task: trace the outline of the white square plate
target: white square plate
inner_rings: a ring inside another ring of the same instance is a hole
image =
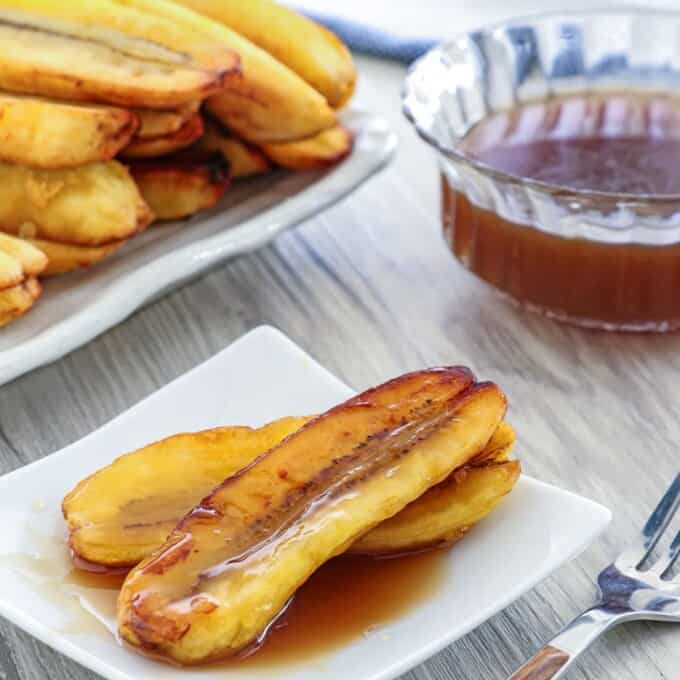
[[[45,281],[43,294],[29,314],[0,330],[0,385],[33,369],[57,359],[119,323],[141,306],[230,257],[259,248],[281,233],[333,205],[367,180],[389,161],[396,147],[396,138],[382,118],[355,108],[342,112],[342,122],[354,133],[355,143],[350,155],[328,171],[293,173],[282,171],[235,182],[217,206],[190,219],[156,226],[133,239],[119,251],[96,266]]]
[[[119,454],[175,432],[201,429],[232,423],[256,426],[286,415],[319,412],[350,396],[353,392],[279,332],[265,326],[252,331],[213,358],[158,391],[89,436],[55,454],[0,478],[0,525],[4,528],[0,549],[0,613],[37,638],[111,680],[226,680],[259,680],[272,677],[272,669],[252,668],[185,670],[167,667],[125,651],[105,628],[79,628],[73,617],[83,616],[82,605],[104,617],[94,591],[64,584],[63,575],[68,570],[59,501],[81,478],[108,463]],[[450,552],[446,567],[446,579],[434,598],[422,601],[405,615],[381,628],[379,635],[367,635],[320,658],[275,670],[278,680],[347,680],[347,669],[352,668],[352,680],[389,680],[410,669],[511,603],[562,564],[582,551],[610,520],[610,512],[596,503],[523,476],[505,503]],[[35,569],[47,560],[49,569]]]

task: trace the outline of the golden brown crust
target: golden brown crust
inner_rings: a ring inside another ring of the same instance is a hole
[[[0,249],[0,291],[20,284],[25,280],[25,275],[21,264],[16,258]]]
[[[205,120],[205,132],[196,145],[198,149],[208,152],[219,152],[229,164],[231,176],[235,179],[243,178],[262,174],[272,169],[272,164],[262,151],[256,147],[236,137],[227,130],[218,122],[208,116]]]
[[[33,167],[52,169],[75,167],[89,163],[110,160],[128,143],[137,130],[139,123],[136,115],[125,109],[107,106],[73,104],[50,99],[1,93],[0,98],[0,160]]]
[[[26,313],[33,305],[40,295],[42,289],[39,282],[36,278],[30,277],[20,284],[0,291],[0,327],[8,324]]]
[[[450,544],[460,539],[476,524],[489,514],[513,488],[519,478],[520,466],[518,461],[488,462],[482,465],[469,464],[459,469],[442,482],[432,488],[398,514],[384,522],[352,545],[348,552],[359,554],[374,555],[401,554]]]
[[[197,100],[177,109],[169,110],[135,109],[134,113],[139,118],[140,126],[135,136],[140,139],[145,139],[165,136],[176,132],[186,124],[200,109],[201,101]]]
[[[160,137],[136,138],[122,151],[121,156],[127,159],[142,159],[166,156],[191,145],[203,135],[204,128],[202,116],[197,113],[190,118],[180,129],[173,133]]]
[[[115,160],[62,170],[42,170],[0,162],[0,230],[28,239],[44,239],[56,242],[88,246],[102,246],[123,240],[146,228],[153,218],[153,214],[143,200],[127,169]]]
[[[47,266],[47,259],[42,252],[23,240],[0,232],[0,290],[9,287],[22,283],[26,278],[41,275]]]
[[[132,163],[130,169],[144,199],[159,220],[171,220],[182,219],[204,210],[214,207],[227,190],[230,182],[229,167],[220,154],[210,154],[190,153],[166,157],[162,159]]]
[[[126,107],[173,108],[219,91],[223,87],[227,73],[198,68],[186,63],[182,55],[157,47],[154,59],[142,54],[151,48],[133,38],[98,27],[86,27],[79,24],[13,10],[4,9],[0,24],[0,38],[3,48],[0,58],[0,87],[8,91],[41,95],[74,101],[110,103]],[[161,62],[161,54],[168,59]]]
[[[482,465],[488,462],[502,462],[508,460],[516,441],[516,435],[514,430],[509,423],[503,422],[499,426],[491,439],[485,449],[476,456],[470,462],[471,465]]]
[[[127,240],[118,241],[101,246],[83,246],[56,242],[40,239],[31,239],[30,242],[47,256],[48,262],[47,266],[42,274],[43,277],[47,277],[59,275],[80,269],[90,267],[113,254],[125,244]]]
[[[322,169],[336,164],[349,155],[353,145],[353,137],[351,132],[342,126],[338,125],[309,138],[297,141],[273,144],[263,143],[261,147],[266,156],[275,163],[283,167],[297,171],[305,171]]]

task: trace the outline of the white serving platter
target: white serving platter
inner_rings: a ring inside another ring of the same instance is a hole
[[[92,434],[54,454],[0,478],[0,525],[4,529],[0,548],[0,614],[50,646],[110,680],[319,680],[347,680],[351,669],[351,680],[392,680],[462,636],[521,596],[570,558],[579,554],[607,525],[611,515],[604,506],[524,476],[505,502],[446,555],[444,578],[434,597],[426,598],[401,617],[341,647],[310,660],[301,660],[278,668],[248,667],[205,669],[182,669],[166,666],[126,651],[116,640],[113,606],[102,603],[100,591],[67,583],[64,578],[70,568],[66,555],[65,529],[60,510],[61,499],[81,478],[112,461],[117,455],[176,432],[202,429],[227,424],[260,425],[285,415],[318,413],[351,395],[352,391],[274,328],[260,326],[211,359],[156,392]],[[103,624],[81,626],[81,620],[92,615]]]
[[[187,220],[152,227],[111,257],[90,269],[65,275],[46,282],[44,292],[33,309],[21,319],[0,330],[0,385],[67,354],[123,320],[140,307],[228,258],[259,248],[281,233],[329,207],[350,193],[388,163],[396,148],[396,138],[382,118],[357,109],[349,109],[341,119],[354,132],[356,140],[352,153],[338,165],[325,172],[288,173],[282,171],[249,180],[235,182],[216,208]]]

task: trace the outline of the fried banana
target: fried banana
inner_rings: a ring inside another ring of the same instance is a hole
[[[227,79],[240,77],[240,63],[238,55],[234,50],[204,32],[199,34],[191,24],[166,19],[145,11],[129,2],[118,3],[113,0],[69,0],[63,3],[56,0],[0,0],[0,8],[12,8],[70,22],[75,22],[91,30],[97,30],[101,27],[141,39],[135,45],[136,55],[146,59],[162,62],[171,57],[172,63],[188,66],[194,65],[226,74]]]
[[[140,126],[135,135],[136,138],[143,139],[166,136],[176,132],[186,124],[193,116],[199,112],[201,101],[196,101],[174,110],[135,109],[134,113],[139,118]]]
[[[319,416],[222,483],[178,524],[164,544],[132,571],[125,580],[118,602],[119,632],[125,641],[182,663],[196,663],[236,653],[258,638],[299,586],[323,563],[340,553],[382,521],[388,519],[467,462],[485,446],[505,414],[506,400],[499,388],[490,383],[477,383],[466,368],[445,368],[411,373],[368,391]]]
[[[237,472],[311,419],[307,417],[281,419],[256,430],[242,427],[228,427],[173,436],[122,456],[81,482],[65,497],[62,507],[68,527],[70,548],[80,562],[107,568],[131,568],[162,544],[178,521],[225,478]],[[398,529],[390,528],[385,532],[378,526],[347,549],[351,553],[394,553],[420,549],[424,543],[419,531],[421,525],[427,524],[429,544],[442,544],[459,535],[493,507],[494,492],[498,501],[509,491],[508,485],[498,484],[488,490],[484,485],[498,480],[496,475],[468,482],[460,475],[467,467],[453,472],[449,478],[417,499],[385,524],[394,523]],[[514,433],[508,423],[501,423],[484,450],[470,461],[470,465],[494,465],[506,459],[514,442]],[[435,496],[438,500],[436,519],[431,522],[427,516]],[[443,512],[447,505],[454,506],[455,512]],[[505,475],[499,481],[509,481],[510,475]],[[403,522],[398,519],[403,515],[409,519]]]
[[[86,246],[55,242],[42,239],[29,239],[30,243],[47,256],[48,264],[40,276],[44,277],[55,276],[91,266],[108,257],[121,248],[128,240],[116,241],[100,246]]]
[[[116,161],[107,161],[64,170],[41,170],[0,162],[0,230],[29,239],[44,239],[62,243],[92,246],[100,246],[123,240],[145,228],[154,217],[126,168]]]
[[[269,159],[278,165],[296,171],[304,171],[322,169],[335,164],[344,159],[352,151],[353,139],[351,132],[342,126],[336,126],[307,139],[283,143],[267,143],[261,144],[261,149]]]
[[[196,144],[196,148],[206,152],[219,152],[229,164],[231,177],[235,179],[247,177],[265,173],[272,169],[272,164],[264,154],[256,147],[236,137],[208,116],[205,120],[205,133]]]
[[[465,466],[431,489],[396,515],[382,523],[352,545],[349,552],[371,555],[382,555],[397,554],[430,548],[453,543],[461,538],[476,524],[491,512],[513,488],[520,475],[520,465],[518,461],[507,461]]]
[[[9,323],[22,315],[31,308],[41,292],[41,287],[36,277],[42,273],[47,264],[47,259],[44,254],[30,244],[8,235],[0,233],[0,327]]]
[[[227,476],[247,466],[258,456],[300,428],[309,419],[288,417],[256,429],[245,427],[225,427],[199,432],[174,435],[118,458],[113,463],[80,482],[64,499],[61,507],[68,526],[70,548],[77,557],[90,563],[114,567],[133,567],[161,545],[181,518]]]
[[[130,159],[155,158],[172,154],[191,145],[202,136],[204,129],[202,117],[198,113],[193,116],[177,131],[164,136],[144,138],[135,138],[122,152],[122,157]]]
[[[21,284],[8,288],[0,290],[0,327],[5,326],[24,314],[31,308],[40,295],[41,291],[41,286],[36,277],[29,277]]]
[[[0,88],[13,92],[41,95],[74,101],[97,102],[151,108],[173,108],[221,90],[226,74],[183,64],[181,56],[156,46],[153,59],[139,56],[150,48],[137,39],[102,28],[86,27],[75,23],[3,8],[0,12],[0,38],[3,48],[0,54]],[[160,54],[167,57],[160,62]]]
[[[144,199],[159,220],[171,220],[185,218],[204,210],[214,207],[228,188],[230,179],[229,166],[220,154],[207,154],[189,153],[154,161],[145,161],[133,163],[130,168],[133,177]]]
[[[4,289],[21,284],[28,278],[37,276],[43,273],[47,265],[47,258],[41,251],[23,240],[0,232],[0,289]]]
[[[295,72],[327,99],[331,106],[338,108],[348,101],[354,91],[356,80],[356,72],[349,49],[332,32],[297,12],[270,0],[179,0],[181,4],[223,23],[266,51]]]
[[[50,0],[0,0],[0,7],[14,7],[93,25],[106,26],[133,36],[158,43],[176,51],[191,55],[199,65],[209,68],[220,62],[220,50],[234,59],[240,56],[241,74],[227,79],[224,89],[211,101],[211,107],[223,122],[247,141],[288,141],[309,136],[336,124],[337,116],[324,97],[289,68],[236,32],[213,20],[168,0],[71,0],[67,3]]]
[[[47,169],[54,169],[74,167],[94,162],[110,160],[129,142],[139,125],[137,117],[128,110],[111,106],[82,105],[41,98],[0,93],[0,160],[12,163]]]
[[[470,461],[470,465],[480,466],[490,462],[505,462],[509,460],[513,448],[516,440],[516,436],[512,427],[507,423],[503,422],[499,426],[491,439],[485,448]]]

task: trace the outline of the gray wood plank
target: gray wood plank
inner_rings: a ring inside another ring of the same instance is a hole
[[[0,472],[5,472],[41,457],[85,435],[159,387],[214,354],[249,329],[266,322],[275,325],[358,390],[406,370],[434,364],[463,363],[501,384],[510,396],[512,421],[519,434],[518,452],[528,473],[598,500],[612,508],[616,519],[601,540],[518,602],[407,676],[408,680],[502,679],[595,595],[592,578],[643,520],[677,469],[680,422],[674,412],[679,395],[680,334],[664,337],[607,335],[568,328],[515,310],[459,268],[443,246],[438,219],[437,173],[432,156],[401,120],[397,96],[403,71],[394,65],[362,60],[366,80],[380,86],[362,88],[365,105],[384,113],[401,133],[402,145],[396,164],[343,203],[254,254],[234,260],[140,312],[115,329],[62,360],[0,388]],[[680,665],[679,630],[640,623],[611,633],[569,677],[596,680],[676,679]],[[3,622],[0,626],[0,679],[31,680],[44,678],[90,680],[93,675]]]

